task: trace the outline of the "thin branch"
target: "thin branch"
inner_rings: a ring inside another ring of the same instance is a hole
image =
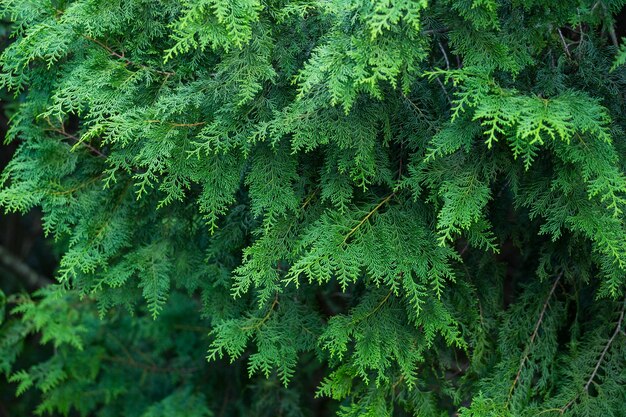
[[[595,366],[591,375],[585,384],[583,388],[585,393],[587,393],[591,384],[595,378],[606,355],[609,349],[617,335],[621,333],[624,334],[622,327],[622,325],[626,309],[626,298],[622,305],[622,306],[617,324],[613,333],[606,344]],[[578,394],[573,398],[564,406],[559,410],[561,415],[562,414],[573,405],[575,401],[579,398],[580,394]]]
[[[506,189],[510,184],[512,180],[510,177],[500,189],[497,195],[497,197],[501,197],[504,192]]]
[[[318,188],[315,188],[309,195],[305,200],[300,209],[298,216],[295,216],[291,222],[290,222],[289,226],[282,239],[282,242],[285,243],[288,238],[291,231],[294,225],[298,223],[298,220],[304,216],[304,210],[311,202],[318,192]]]
[[[102,152],[98,149],[76,136],[66,132],[63,126],[61,128],[55,127],[47,117],[46,120],[50,127],[50,129],[46,129],[55,132],[74,142],[74,145],[79,144],[85,147],[91,151],[95,155],[101,158],[105,158],[108,156]]]
[[[579,23],[579,29],[580,39],[579,41],[582,45],[584,38],[584,32],[582,24],[582,19],[580,19],[580,15],[579,13],[579,18],[581,23]]]
[[[601,1],[599,0],[591,7],[590,12],[592,12],[600,5]]]
[[[460,252],[459,250],[459,256],[463,256],[464,253],[468,250],[469,246],[469,241],[466,242],[466,243],[461,250]]]
[[[32,288],[41,288],[46,286],[52,284],[52,280],[51,280],[37,272],[24,262],[1,245],[0,248],[0,263],[3,264],[16,274],[23,278],[27,285]]]
[[[105,356],[103,359],[113,362],[120,363],[152,373],[178,373],[183,374],[192,373],[201,368],[198,367],[188,368],[160,367],[154,363],[155,362],[144,353],[136,349],[135,350],[145,359],[153,363],[147,364],[137,361],[132,355],[123,341],[118,338],[115,334],[109,332],[108,336],[119,345],[125,357],[115,357]]]
[[[316,195],[318,191],[318,188],[315,188],[306,199],[302,205],[300,209],[302,211],[309,205],[312,200]]]
[[[147,123],[165,123],[171,126],[176,127],[194,127],[201,126],[206,124],[206,122],[186,123],[180,123],[170,122],[158,120],[146,120]]]
[[[212,331],[212,329],[208,327],[196,326],[180,324],[176,324],[172,327],[179,330],[187,331],[196,332],[209,335],[208,334]]]
[[[614,25],[609,26],[609,33],[612,43],[615,47],[615,48],[619,48],[619,43],[616,34]],[[610,17],[611,13],[604,2],[597,2],[600,3],[604,10],[607,15]]]
[[[200,367],[183,368],[169,367],[161,367],[154,365],[149,365],[139,362],[135,361],[134,359],[130,360],[126,358],[118,357],[104,356],[103,359],[112,362],[119,363],[151,373],[166,373],[189,374],[194,373],[200,369]]]
[[[249,326],[245,326],[240,328],[242,331],[259,329],[269,318],[270,317],[272,312],[278,304],[278,294],[276,294],[272,304],[266,314],[257,324]]]
[[[402,96],[419,114],[421,116],[425,119],[428,120],[426,116],[417,104],[416,104],[411,100],[403,93],[402,92]]]
[[[511,399],[514,390],[516,386],[519,381],[525,363],[528,359],[530,351],[530,347],[533,345],[534,341],[538,334],[539,329],[542,323],[549,304],[549,302],[563,274],[561,271],[555,280],[547,297],[544,303],[539,317],[536,323],[528,345],[527,345],[522,358],[515,378],[509,391],[507,402]]]
[[[137,63],[129,59],[122,53],[121,54],[115,51],[107,45],[100,41],[96,39],[90,37],[86,35],[83,35],[84,38],[90,41],[95,43],[107,51],[111,55],[123,61],[127,64],[132,66],[139,67],[164,75],[168,77],[176,74],[175,73],[156,69],[140,63]]]
[[[421,34],[426,35],[442,34],[445,33],[449,32],[451,30],[448,28],[442,28],[438,29],[431,29],[422,31]]]
[[[446,52],[441,42],[439,41],[437,42],[439,47],[443,55],[444,59],[446,63],[446,69],[449,70],[450,70],[450,62]]]
[[[385,198],[372,209],[356,226],[352,228],[344,238],[342,244],[346,244],[348,240],[364,223],[396,194],[397,193],[393,192]]]
[[[605,346],[599,359],[592,373],[584,387],[585,392],[587,392],[599,369],[602,362],[603,362],[604,358],[615,338],[619,333],[621,329],[622,324],[624,317],[626,306],[626,299],[623,303],[618,322],[614,331],[612,335]]]
[[[440,86],[446,97],[449,105],[452,105],[452,100],[448,92],[440,78],[441,77],[436,77],[435,79]]]
[[[2,402],[0,402],[0,416],[5,417],[10,417],[10,416],[6,408]]]
[[[50,191],[48,194],[56,196],[66,195],[71,194],[86,187],[95,182],[101,179],[104,175],[105,174],[101,174],[99,175],[91,178],[87,181],[81,183],[76,186],[60,191]]]
[[[225,414],[229,400],[230,388],[230,384],[229,384],[224,395],[224,396],[220,410],[219,417],[223,417]]]
[[[557,30],[561,40],[563,44],[564,49],[568,57],[569,58],[571,59],[572,57],[567,44],[560,28],[557,29]]]
[[[369,312],[364,316],[358,319],[353,321],[352,323],[355,324],[359,323],[368,318],[374,314],[385,304],[392,294],[394,289],[390,289],[390,290],[387,294],[379,303],[374,309]]]
[[[613,45],[616,47],[614,48],[619,48],[619,44],[614,27],[612,25],[609,30],[609,34]]]
[[[433,124],[424,113],[417,104],[415,104],[412,100],[408,99],[410,98],[403,93],[401,95],[410,105],[421,117],[428,126],[429,129],[436,130],[435,126]]]
[[[67,138],[72,140],[75,141],[75,144],[80,144],[85,147],[89,150],[96,156],[102,158],[107,158],[107,155],[92,145],[86,142],[75,136],[65,132],[59,131],[58,132]]]
[[[397,381],[393,384],[391,390],[393,395],[394,393],[395,395],[395,391],[398,386],[404,381],[404,376],[405,375],[401,374]]]
[[[401,142],[400,145],[400,155],[399,162],[398,175],[398,179],[399,181],[402,177],[403,169],[403,162],[404,146],[404,142]]]
[[[74,146],[81,145],[88,149],[94,156],[105,159],[109,156],[104,153],[89,143],[76,136],[69,133],[65,131],[64,127],[58,128],[53,125],[47,117],[46,119],[51,128],[45,130],[52,131],[56,133],[60,134],[66,138],[71,140],[74,144]],[[138,168],[134,167],[130,167],[130,170],[135,173],[141,173],[142,171]],[[101,174],[99,177],[103,176]]]

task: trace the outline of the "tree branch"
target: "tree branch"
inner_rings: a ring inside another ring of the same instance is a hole
[[[544,303],[539,317],[537,321],[532,334],[529,342],[525,350],[522,358],[515,378],[509,391],[507,402],[511,399],[514,390],[516,386],[519,381],[525,363],[528,359],[530,351],[530,347],[532,346],[537,335],[540,327],[543,321],[543,319],[551,298],[563,274],[561,271],[555,280],[547,297]]]
[[[28,265],[12,253],[2,246],[0,246],[0,263],[5,265],[12,271],[21,277],[30,288],[41,288],[53,283],[51,280],[35,271]]]
[[[624,317],[626,306],[626,298],[622,305],[618,322],[612,335],[605,346],[599,359],[590,377],[586,383],[584,387],[585,392],[588,392],[589,387],[596,375],[604,358],[615,338],[619,333],[621,329],[622,324]]]
[[[66,138],[74,142],[74,145],[80,144],[88,149],[96,156],[103,158],[108,157],[103,152],[78,137],[67,132],[63,126],[59,127],[54,126],[50,120],[46,116],[46,120],[51,129],[45,129],[60,134]]]
[[[342,244],[345,245],[350,237],[376,212],[393,197],[397,194],[393,192],[385,198],[372,209],[356,226],[351,229],[347,235],[343,238]]]
[[[624,334],[624,331],[621,329],[626,309],[626,298],[622,305],[622,307],[617,324],[614,331],[612,335],[609,339],[602,352],[597,362],[591,375],[587,381],[584,386],[584,392],[587,393],[590,386],[598,372],[601,365],[608,350],[612,344],[616,336],[621,333]],[[575,401],[579,398],[580,394],[578,394],[573,398],[565,405],[559,409],[560,414],[562,414],[573,405]]]
[[[560,28],[557,29],[557,30],[563,45],[565,51],[568,57],[569,58],[571,59],[572,57],[567,44]]]
[[[123,53],[121,54],[115,51],[111,48],[102,42],[96,39],[90,37],[86,35],[83,35],[84,38],[90,41],[95,43],[107,51],[111,55],[125,62],[126,64],[146,69],[168,77],[176,74],[173,72],[169,72],[156,69],[140,63],[137,63],[127,58]]]

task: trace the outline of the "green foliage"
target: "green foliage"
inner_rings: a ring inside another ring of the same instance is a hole
[[[626,70],[624,48],[615,51],[615,18],[625,1],[353,0],[127,0],[2,0],[0,8],[12,25],[12,42],[0,56],[0,82],[19,102],[5,141],[17,143],[18,150],[0,176],[0,204],[7,212],[41,209],[43,228],[61,254],[56,284],[29,295],[7,295],[10,312],[0,327],[0,370],[22,395],[38,392],[34,413],[145,417],[236,415],[441,416],[621,416],[626,407],[624,322],[626,273],[626,147],[624,143]],[[27,361],[29,340],[43,344],[36,360]]]
[[[613,70],[622,65],[626,64],[626,47],[623,42],[619,50],[617,55],[616,56],[613,64],[612,69]],[[624,41],[624,39],[621,40]]]

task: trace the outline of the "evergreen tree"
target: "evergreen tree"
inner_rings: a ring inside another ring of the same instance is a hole
[[[0,84],[19,100],[6,141],[19,143],[19,149],[0,177],[0,205],[9,212],[42,208],[44,232],[55,240],[61,256],[55,285],[5,298],[9,311],[0,330],[0,369],[17,387],[17,395],[37,393],[36,413],[94,416],[370,416],[625,416],[626,404],[626,217],[626,117],[626,50],[615,21],[623,0],[0,0],[1,11],[10,22],[13,40],[0,56]],[[48,348],[34,360],[23,360],[20,354],[35,339]]]

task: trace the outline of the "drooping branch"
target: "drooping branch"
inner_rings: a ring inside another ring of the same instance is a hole
[[[550,301],[561,278],[564,272],[560,272],[555,280],[545,301],[538,319],[536,323],[528,344],[520,361],[519,367],[513,382],[509,391],[507,403],[511,398],[515,388],[521,376],[521,373],[528,358],[529,357],[530,349],[534,342],[538,334],[539,329],[542,323]]]
[[[626,306],[626,299],[622,305],[618,322],[612,335],[605,346],[600,357],[597,362],[591,375],[586,383],[584,387],[585,392],[587,392],[597,373],[604,358],[613,342],[615,338],[619,333],[621,329],[622,324],[624,317]]]
[[[600,368],[609,349],[613,343],[615,339],[618,334],[623,333],[622,326],[626,310],[626,298],[623,303],[617,323],[613,333],[607,342],[590,376],[583,387],[583,391],[587,393]],[[573,398],[564,406],[559,410],[561,415],[562,414],[573,405],[575,401],[579,398],[580,394],[578,394]]]

